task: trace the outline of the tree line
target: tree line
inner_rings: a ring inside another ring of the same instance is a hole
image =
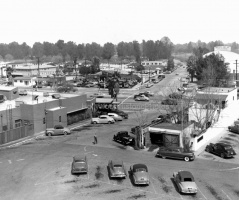
[[[81,59],[92,60],[93,57],[97,57],[101,59],[110,60],[113,56],[117,55],[121,62],[124,62],[124,59],[131,60],[136,60],[139,64],[143,58],[151,61],[155,60],[164,59],[169,59],[173,53],[194,53],[200,47],[206,52],[213,51],[214,47],[222,45],[227,45],[231,46],[233,52],[238,52],[239,46],[236,42],[229,44],[225,44],[220,41],[206,43],[199,41],[195,43],[191,42],[184,44],[173,44],[168,37],[164,37],[160,40],[155,41],[151,40],[145,41],[144,39],[140,44],[138,41],[126,42],[121,42],[116,45],[107,41],[103,46],[94,42],[85,44],[77,44],[72,41],[65,42],[64,40],[59,40],[55,43],[45,42],[41,43],[39,42],[35,42],[32,47],[31,47],[25,43],[19,44],[17,42],[13,42],[8,44],[0,43],[0,60],[10,61],[15,59],[27,59],[31,58],[38,57],[46,61],[51,61],[57,63],[68,61],[73,61],[75,57]]]

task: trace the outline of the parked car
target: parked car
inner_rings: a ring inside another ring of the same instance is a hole
[[[142,93],[144,94],[144,95],[148,97],[153,96],[155,96],[153,95],[155,94],[150,91],[146,91]]]
[[[130,136],[128,132],[129,131],[120,131],[115,135],[113,136],[113,140],[121,143],[125,145],[134,145],[135,141],[134,137]]]
[[[136,99],[133,100],[138,101],[149,101],[149,98],[144,95],[140,95],[134,98]]]
[[[90,82],[86,83],[84,87],[94,87],[96,85],[93,83]]]
[[[19,90],[19,95],[24,96],[28,95],[27,94],[27,91],[25,90],[21,90],[20,92]]]
[[[117,109],[116,110],[112,110],[109,112],[114,113],[115,113],[119,115],[125,119],[128,119],[128,113],[125,112]]]
[[[87,173],[88,171],[87,157],[85,156],[78,155],[73,157],[73,161],[71,167],[71,174],[76,174]]]
[[[91,95],[90,96],[90,97],[103,98],[104,98],[105,94],[101,93],[95,93]]]
[[[162,100],[161,104],[164,105],[177,105],[177,100],[173,99],[164,99],[166,100]]]
[[[210,153],[215,154],[221,157],[221,158],[225,158],[232,157],[235,155],[236,155],[236,153],[232,147],[231,145],[223,143],[214,143],[216,144],[210,143],[211,144],[207,145],[205,151],[209,152]]]
[[[146,86],[146,88],[149,88],[155,86],[151,83],[148,83]]]
[[[191,194],[196,194],[198,189],[193,176],[191,172],[187,171],[180,171],[178,172],[174,172],[173,174],[173,178],[176,185],[177,186],[180,193]]]
[[[150,181],[149,178],[148,169],[146,165],[144,164],[134,164],[134,165],[130,167],[130,173],[132,176],[133,183],[136,185],[149,185]]]
[[[124,165],[122,161],[117,161],[109,160],[108,164],[109,176],[111,178],[125,178],[126,176],[126,171]]]
[[[112,117],[115,121],[122,121],[123,119],[124,118],[119,115],[115,113],[108,113],[108,116]]]
[[[231,132],[238,134],[239,134],[239,124],[235,124],[232,126],[228,126],[228,130]]]
[[[45,132],[46,136],[61,135],[67,135],[71,133],[70,129],[66,127],[64,127],[61,125],[56,125],[52,128],[47,128]]]
[[[169,158],[182,159],[188,162],[188,161],[192,160],[191,161],[195,159],[195,156],[193,152],[184,150],[183,148],[177,147],[160,147],[156,154],[156,157]]]
[[[61,97],[61,95],[59,94],[53,94],[52,97],[54,99],[60,99]]]
[[[92,118],[92,119],[91,123],[96,124],[105,124],[106,123],[111,124],[115,123],[115,120],[111,117],[110,117],[107,115],[100,115],[100,116],[96,118]]]
[[[159,115],[156,119],[152,120],[151,124],[152,123],[162,123],[166,121],[167,117],[167,115]]]

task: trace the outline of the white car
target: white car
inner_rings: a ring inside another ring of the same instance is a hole
[[[149,101],[149,98],[144,95],[140,95],[140,96],[135,97],[135,101]]]
[[[112,117],[115,121],[121,121],[124,119],[122,117],[115,113],[108,113],[108,116]]]
[[[100,116],[96,118],[92,118],[91,123],[96,124],[108,124],[106,123],[110,124],[115,123],[115,120],[111,117],[107,115],[100,115]]]

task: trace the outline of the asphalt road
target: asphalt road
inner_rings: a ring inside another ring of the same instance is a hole
[[[195,161],[189,162],[178,160],[155,158],[155,152],[142,150],[137,151],[112,141],[113,135],[120,130],[130,130],[130,128],[137,124],[137,116],[133,111],[127,120],[109,125],[91,125],[77,129],[70,136],[40,137],[22,145],[0,150],[0,199],[7,200],[61,200],[70,199],[95,200],[106,199],[123,200],[127,199],[174,200],[235,200],[239,198],[239,191],[238,187],[239,177],[239,163],[232,163],[221,160],[205,159],[199,156]],[[107,165],[109,159],[123,160],[128,171],[132,164],[139,163],[144,163],[149,167],[150,185],[140,187],[133,185],[129,175],[123,180],[113,180],[108,178]],[[192,172],[195,178],[199,190],[196,195],[183,195],[179,193],[172,179],[173,172],[180,170],[188,170]],[[70,174],[71,167],[72,157],[78,154],[82,154],[87,155],[89,170],[88,174],[76,176]],[[168,86],[177,84],[178,76],[174,73],[185,73],[182,69],[178,69],[179,72],[175,72],[171,75],[167,75],[165,80],[150,88],[151,91],[156,92],[163,90],[165,83]],[[150,121],[159,114],[156,110],[147,110],[145,114]],[[129,91],[122,99],[122,101],[131,101],[129,96],[133,93]],[[96,132],[98,139],[98,145],[93,144],[93,137]]]

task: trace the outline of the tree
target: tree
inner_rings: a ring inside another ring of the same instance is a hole
[[[113,44],[111,43],[106,43],[105,45],[104,43],[102,55],[103,58],[108,60],[108,65],[109,63],[109,61],[111,58],[115,53],[115,49]]]
[[[141,63],[140,62],[141,53],[138,41],[133,41],[133,43],[134,55],[137,63]]]
[[[203,57],[198,58],[196,62],[196,78],[200,81],[206,83],[207,83],[208,86],[212,86],[216,87],[221,86],[222,82],[226,82],[229,80],[230,76],[228,70],[228,63],[225,63],[222,55],[218,54],[217,55],[213,53],[203,58]]]
[[[5,54],[5,60],[7,61],[11,61],[15,58],[10,54],[7,54],[6,56]]]
[[[173,70],[175,66],[174,65],[174,60],[171,56],[168,60],[167,65],[167,69],[168,71],[172,71]]]
[[[44,54],[44,48],[42,44],[38,42],[37,42],[33,44],[32,50],[32,54],[33,56],[41,58]]]
[[[196,58],[197,60],[196,56],[193,55],[192,57],[191,55],[187,61],[187,70],[189,73],[191,77],[191,82],[193,82],[193,79],[195,75],[196,69]]]

